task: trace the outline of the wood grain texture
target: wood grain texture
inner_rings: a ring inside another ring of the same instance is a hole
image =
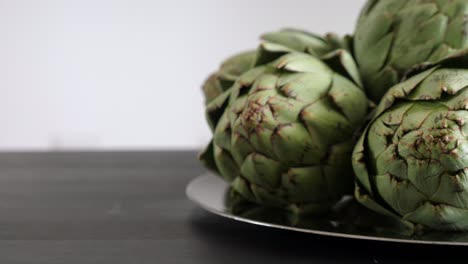
[[[425,263],[447,256],[464,258],[466,248],[406,245],[332,238],[283,231],[248,225],[209,214],[198,208],[186,199],[184,192],[186,184],[193,178],[205,172],[196,159],[196,152],[181,152],[57,153],[0,153],[0,263],[117,263],[245,263],[253,261],[257,263]]]

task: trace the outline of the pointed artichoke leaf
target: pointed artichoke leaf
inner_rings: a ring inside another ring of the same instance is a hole
[[[310,53],[315,56],[320,56],[330,51],[332,47],[325,39],[315,34],[295,29],[285,29],[280,31],[264,34],[262,37],[262,39],[268,42],[277,44],[282,45],[296,51],[301,52],[306,52]]]
[[[405,98],[409,94],[415,89],[417,88],[420,83],[424,80],[433,72],[438,68],[436,67],[421,73],[412,77],[406,81],[398,84],[388,91],[381,101],[376,111],[375,118],[388,109],[392,106],[395,101],[400,98]]]
[[[252,50],[254,51],[249,51],[238,54],[229,58],[225,61],[222,64],[219,71],[219,75],[221,79],[225,79],[231,81],[231,86],[235,80],[241,75],[253,67],[254,61],[257,55],[257,50]]]
[[[238,177],[234,179],[234,180],[231,184],[232,190],[240,194],[243,198],[250,202],[256,203],[258,201],[257,200],[252,190],[251,185],[251,184],[241,177]]]
[[[330,46],[331,47],[331,51],[329,53],[332,51],[337,50],[343,49],[351,53],[352,53],[352,51],[353,37],[350,35],[346,35],[342,37],[337,34],[333,33],[328,33],[325,35],[325,39]]]
[[[437,69],[429,76],[415,89],[412,92],[408,97],[409,100],[435,100],[439,99],[446,94],[453,95],[457,93],[462,89],[468,86],[468,80],[466,77],[468,73],[468,69],[463,69],[441,68],[442,69]]]
[[[205,99],[205,105],[207,105],[217,97],[229,89],[233,86],[237,78],[247,71],[253,67],[254,60],[257,54],[255,50],[253,51],[249,51],[237,54],[226,59],[221,65],[218,71],[210,75],[204,83],[202,87]]]
[[[467,230],[468,226],[468,210],[442,204],[434,204],[427,202],[414,211],[405,215],[403,219],[410,221],[420,223],[426,226],[440,230]]]
[[[405,234],[409,236],[414,233],[416,226],[410,222],[403,219],[391,211],[385,208],[375,201],[369,195],[364,192],[360,192],[363,190],[358,186],[356,186],[355,191],[355,198],[359,203],[372,211],[376,212],[384,216],[389,217],[399,224],[401,230],[406,230]]]
[[[366,87],[374,87],[374,89],[368,90],[367,88],[366,92],[369,98],[376,103],[378,103],[387,91],[388,86],[392,85],[393,83],[397,83],[399,79],[398,73],[393,67],[389,66],[384,69],[378,73],[366,79],[364,85]]]
[[[447,67],[458,67],[462,68],[467,66],[465,65],[468,65],[468,48],[465,48],[452,53],[436,62],[433,63],[433,65],[441,65]]]
[[[236,163],[231,155],[227,150],[220,147],[214,144],[213,148],[214,158],[219,174],[222,178],[228,182],[232,182],[235,178],[239,176],[239,167]]]
[[[334,107],[338,109],[340,113],[346,117],[353,125],[355,127],[362,125],[365,121],[361,118],[365,116],[368,110],[368,101],[365,95],[363,90],[348,79],[338,74],[334,74],[333,79],[333,84],[330,90],[328,95],[331,100]]]
[[[332,52],[322,57],[322,60],[331,68],[338,73],[348,78],[356,84],[359,88],[363,90],[363,85],[357,65],[350,53],[347,50],[341,49]]]
[[[215,73],[211,75],[207,79],[202,86],[202,90],[205,98],[205,105],[207,105],[212,101],[218,96],[223,93],[223,90],[218,78],[218,75]]]
[[[368,129],[367,127],[363,134],[357,142],[352,155],[352,160],[354,173],[356,176],[356,180],[361,185],[358,185],[362,187],[355,187],[360,189],[364,188],[366,193],[373,196],[373,193],[370,181],[370,177],[366,162],[366,153],[364,144],[366,144],[366,137]]]
[[[211,142],[198,154],[198,158],[202,163],[205,167],[214,172],[218,174],[219,174],[219,172],[215,162],[214,158],[213,141],[209,141]]]
[[[221,94],[210,102],[206,107],[206,118],[210,127],[211,130],[214,131],[221,117],[226,109],[228,105],[228,100],[231,93],[231,91],[229,90]]]
[[[254,62],[254,66],[259,66],[267,64],[290,52],[294,52],[294,50],[286,46],[270,42],[264,41],[266,42],[261,43],[257,50],[257,55]]]
[[[278,188],[280,184],[283,167],[279,162],[257,153],[251,153],[246,159],[243,164],[241,168],[241,172],[243,176],[251,182],[258,185],[265,186],[268,188]]]
[[[280,70],[284,70],[292,72],[304,72],[324,74],[331,73],[331,69],[327,65],[317,58],[311,56],[304,53],[293,52],[283,56],[272,63],[273,67],[274,67]]]

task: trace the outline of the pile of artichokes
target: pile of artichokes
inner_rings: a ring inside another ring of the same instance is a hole
[[[209,77],[203,86],[208,123],[213,133],[213,139],[199,157],[203,163],[231,184],[232,190],[248,201],[264,206],[282,208],[298,214],[324,214],[346,195],[353,195],[360,204],[373,211],[389,217],[415,230],[427,229],[468,231],[468,0],[369,0],[362,11],[353,36],[340,37],[330,33],[324,37],[303,31],[288,29],[263,35],[257,49],[238,54],[226,60],[217,71]]]

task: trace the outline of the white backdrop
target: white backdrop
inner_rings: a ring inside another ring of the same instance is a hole
[[[38,0],[0,0],[0,150],[95,149],[144,149],[199,148],[208,141],[210,134],[205,123],[200,85],[211,71],[215,70],[222,59],[232,53],[254,47],[258,44],[257,37],[261,33],[286,27],[298,27],[319,33],[334,31],[340,33],[352,32],[357,15],[365,0],[304,0],[298,1],[262,0],[221,1],[217,0],[174,0],[170,1],[146,0],[73,0],[66,1]]]

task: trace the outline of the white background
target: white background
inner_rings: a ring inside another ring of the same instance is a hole
[[[287,27],[297,27],[318,33],[333,31],[339,33],[352,33],[360,9],[366,0],[311,0],[291,1],[269,0],[176,0],[170,1],[148,0],[78,0],[72,1],[0,0],[0,150],[97,149],[164,149],[199,148],[209,140],[210,134],[205,123],[200,86],[207,75],[218,67],[220,61],[230,54],[255,47],[260,33]]]

